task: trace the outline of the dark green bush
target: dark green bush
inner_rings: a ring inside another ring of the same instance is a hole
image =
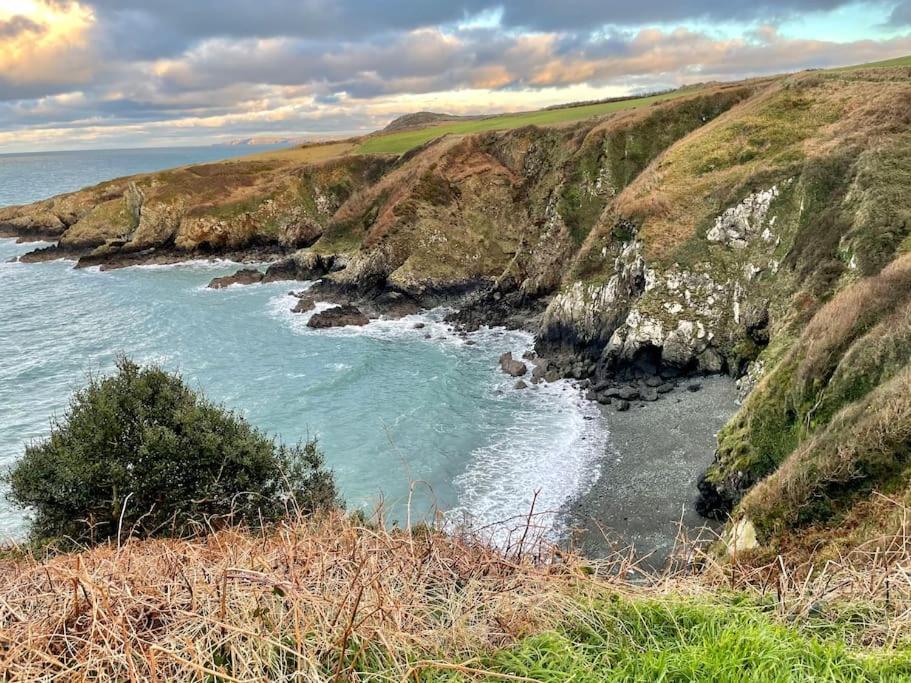
[[[237,415],[197,395],[177,377],[157,367],[141,367],[121,357],[115,376],[90,379],[88,386],[76,393],[63,420],[54,423],[50,438],[27,447],[23,458],[7,474],[11,501],[32,511],[31,533],[34,540],[67,538],[82,542],[97,542],[116,537],[188,534],[210,525],[240,524],[257,525],[275,520],[290,510],[307,513],[336,504],[335,482],[314,442],[292,448],[276,443]]]

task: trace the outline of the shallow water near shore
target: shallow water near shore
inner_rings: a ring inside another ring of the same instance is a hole
[[[244,415],[249,421],[288,443],[318,436],[348,505],[369,508],[384,500],[389,519],[406,522],[409,491],[413,492],[411,520],[426,518],[433,506],[448,512],[450,517],[486,524],[525,514],[537,490],[537,511],[555,510],[593,482],[607,437],[599,412],[565,381],[519,392],[496,365],[501,351],[523,352],[533,341],[526,333],[487,329],[472,335],[470,346],[443,323],[440,311],[396,321],[377,321],[363,328],[316,331],[306,328],[306,316],[291,314],[290,282],[209,290],[205,286],[211,278],[232,272],[237,264],[200,262],[163,267],[137,267],[115,271],[75,270],[66,260],[33,265],[6,262],[33,247],[0,239],[0,461],[4,468],[22,454],[26,442],[48,435],[51,416],[63,416],[71,392],[84,383],[88,372],[110,372],[117,352],[179,372],[188,383]],[[22,534],[23,514],[0,499],[0,537]]]

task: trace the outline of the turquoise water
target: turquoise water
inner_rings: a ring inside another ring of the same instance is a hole
[[[138,267],[115,271],[76,270],[66,261],[27,265],[8,261],[35,246],[0,239],[0,467],[6,467],[22,454],[24,445],[49,433],[49,417],[63,415],[69,396],[91,372],[108,372],[120,351],[139,361],[153,361],[180,372],[187,381],[288,443],[317,436],[349,506],[372,508],[381,502],[392,520],[407,521],[409,492],[413,520],[437,508],[455,519],[469,518],[475,524],[495,523],[525,513],[535,492],[539,491],[537,510],[553,510],[592,483],[606,436],[598,411],[565,382],[518,392],[496,366],[499,354],[508,349],[520,354],[532,341],[528,334],[487,329],[470,336],[477,344],[469,345],[442,323],[440,310],[398,321],[376,321],[363,328],[317,331],[306,328],[307,317],[290,313],[289,282],[211,290],[204,287],[211,278],[234,271],[236,264],[199,262],[174,266]],[[0,536],[22,534],[23,514],[0,499]],[[413,329],[418,319],[427,327]]]

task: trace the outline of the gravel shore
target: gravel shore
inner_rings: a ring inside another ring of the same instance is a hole
[[[736,389],[730,378],[715,376],[686,381],[685,385],[699,385],[699,391],[691,391],[685,386],[656,402],[641,406],[636,402],[628,412],[618,412],[609,405],[604,408],[610,434],[610,444],[602,464],[599,478],[590,491],[568,505],[566,512],[575,547],[591,558],[605,557],[614,551],[633,547],[645,566],[658,569],[665,564],[673,548],[681,522],[691,538],[706,531],[711,523],[697,514],[693,506],[697,493],[696,484],[700,475],[712,461],[716,433],[736,411]]]

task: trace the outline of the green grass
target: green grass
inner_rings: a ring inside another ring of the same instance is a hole
[[[834,71],[846,71],[873,68],[904,67],[906,66],[911,67],[911,55],[882,61],[844,67],[832,70]]]
[[[646,106],[678,97],[685,93],[690,95],[691,89],[634,99],[564,108],[505,115],[476,120],[443,124],[420,129],[372,137],[361,144],[355,152],[362,154],[401,154],[444,135],[460,135],[497,130],[513,129],[531,125],[543,126],[583,120],[624,110]]]
[[[804,621],[799,627],[778,623],[770,613],[772,609],[736,596],[711,602],[694,600],[613,600],[608,603],[584,608],[561,628],[527,638],[484,659],[480,666],[493,675],[523,676],[544,683],[559,682],[660,681],[765,682],[810,681],[852,682],[859,681],[911,681],[911,653],[902,649],[896,652],[854,651],[845,645],[844,635],[849,626],[822,619]],[[424,680],[469,680],[461,674],[439,671],[425,674]]]

